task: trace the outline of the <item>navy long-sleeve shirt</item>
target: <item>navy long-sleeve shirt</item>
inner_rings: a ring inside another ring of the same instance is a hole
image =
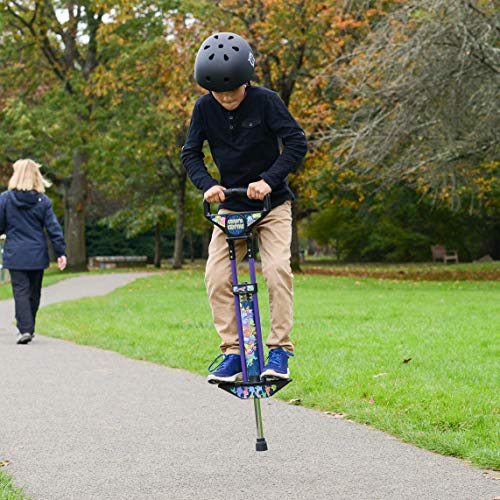
[[[236,110],[228,111],[209,93],[199,98],[194,107],[187,139],[181,154],[183,165],[194,185],[204,192],[216,185],[222,185],[226,188],[245,187],[250,183],[263,179],[272,189],[271,202],[274,207],[294,197],[287,184],[287,175],[294,170],[307,152],[307,143],[305,134],[277,94],[263,87],[247,86],[245,98]],[[235,211],[260,209],[263,205],[261,201],[234,198],[226,201],[220,206]],[[208,142],[212,156],[220,174],[220,181],[213,178],[207,171],[202,150],[204,141]]]
[[[6,233],[7,237],[4,249],[3,266],[8,269],[19,270],[40,270],[49,266],[49,259],[47,243],[44,232],[45,228],[54,248],[55,253],[59,257],[65,255],[65,244],[62,230],[56,217],[50,200],[46,195],[33,191],[8,190],[0,194],[0,234]]]

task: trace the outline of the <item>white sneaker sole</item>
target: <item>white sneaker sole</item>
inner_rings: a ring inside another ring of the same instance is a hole
[[[290,372],[288,369],[286,374],[277,372],[272,369],[268,369],[264,371],[263,371],[260,376],[262,378],[267,378],[265,377],[272,378],[289,379],[290,377]]]
[[[18,336],[16,343],[19,345],[27,344],[32,341],[33,337],[33,335],[28,333],[26,333]]]
[[[242,379],[242,374],[241,372],[231,376],[227,377],[223,377],[212,374],[207,375],[207,381],[210,382],[232,382],[241,381]]]

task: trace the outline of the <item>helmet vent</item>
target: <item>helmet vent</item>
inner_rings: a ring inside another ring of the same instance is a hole
[[[224,80],[224,82],[229,82],[230,80],[230,78],[229,77],[225,77]]]
[[[235,46],[233,46],[232,49],[237,52],[239,51],[239,47]]]
[[[215,54],[211,54],[209,57],[209,60],[213,60]]]
[[[227,54],[224,54],[224,60],[227,61],[229,60],[229,56],[228,58]]]
[[[229,40],[234,39],[234,36],[232,35],[231,34],[228,38]]]
[[[219,48],[223,48],[223,44],[219,44],[218,47]]]
[[[205,79],[205,80],[210,82],[211,79],[210,76],[206,76]]]
[[[220,37],[218,35],[214,35],[214,38],[217,39]]]

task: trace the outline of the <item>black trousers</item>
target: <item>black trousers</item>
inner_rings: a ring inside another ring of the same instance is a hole
[[[17,327],[20,333],[34,333],[36,317],[40,302],[42,281],[44,272],[42,268],[41,270],[9,270],[14,298],[15,304],[15,314],[17,323]]]

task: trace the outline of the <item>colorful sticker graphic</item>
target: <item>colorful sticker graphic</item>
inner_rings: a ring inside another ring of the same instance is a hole
[[[233,236],[239,236],[245,232],[246,226],[245,219],[242,215],[238,214],[232,214],[227,216],[226,223],[227,234],[228,233]]]
[[[252,301],[240,301],[240,310],[242,327],[243,333],[245,354],[247,366],[247,372],[249,377],[254,376],[260,376],[260,369],[258,361],[256,328]]]
[[[212,222],[220,226],[225,227],[226,223],[226,216],[224,215],[212,215]]]
[[[251,398],[262,399],[270,397],[277,391],[277,384],[264,385],[260,384],[261,385],[249,386],[239,386],[231,387],[230,391],[240,399],[249,399]]]
[[[246,214],[246,218],[247,226],[251,226],[253,224],[262,217],[262,213],[258,212],[256,213],[250,213]]]

